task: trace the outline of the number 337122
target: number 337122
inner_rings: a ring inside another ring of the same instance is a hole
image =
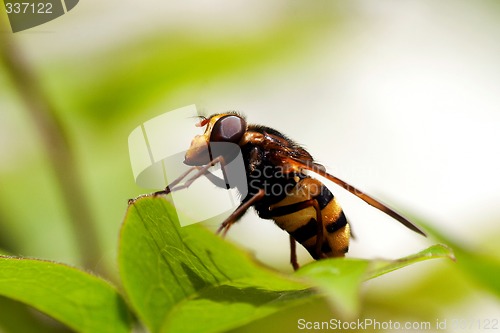
[[[18,3],[10,3],[5,3],[7,13],[10,14],[27,14],[25,13],[32,14],[52,14],[52,3],[32,3],[28,2]]]

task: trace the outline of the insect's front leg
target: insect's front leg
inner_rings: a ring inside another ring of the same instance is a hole
[[[139,196],[134,199],[129,199],[129,205],[135,202],[139,198],[151,196],[166,195],[174,191],[175,191],[187,188],[197,179],[202,176],[206,176],[211,182],[218,186],[215,179],[207,175],[209,173],[209,169],[218,163],[221,163],[221,165],[224,165],[224,160],[222,156],[219,156],[204,166],[194,166],[190,168],[171,183],[163,190],[155,192],[148,194],[144,194]],[[182,185],[177,185],[182,181],[194,170],[198,171]],[[224,179],[224,185],[226,182]],[[214,177],[218,179],[215,175]]]
[[[137,200],[144,197],[155,196],[163,194],[167,194],[171,192],[171,188],[175,186],[179,183],[185,178],[194,170],[198,170],[202,167],[195,166],[190,168],[187,171],[181,175],[165,188],[164,190],[151,193],[143,194],[133,199],[129,199],[128,202],[129,205],[134,203]]]
[[[204,166],[200,167],[201,166],[195,166],[193,167],[170,184],[162,191],[158,191],[153,193],[154,196],[161,195],[166,195],[174,191],[175,191],[187,188],[198,178],[209,173],[209,169],[218,163],[224,164],[224,160],[222,156],[219,156]],[[196,173],[183,184],[182,185],[178,185],[182,179],[186,177],[191,171],[195,169],[199,171]]]

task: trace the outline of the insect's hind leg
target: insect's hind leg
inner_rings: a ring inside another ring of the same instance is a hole
[[[296,242],[295,238],[291,235],[289,235],[290,243],[290,262],[292,266],[295,271],[298,270],[299,266],[297,259],[296,246]]]

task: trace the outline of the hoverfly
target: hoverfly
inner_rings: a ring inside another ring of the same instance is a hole
[[[244,116],[235,112],[212,114],[209,118],[202,117],[197,127],[205,127],[204,134],[195,136],[185,156],[184,163],[192,168],[168,185],[164,190],[153,193],[152,195],[164,195],[187,187],[199,177],[206,176],[217,185],[209,169],[219,163],[224,175],[224,166],[233,160],[237,153],[241,152],[245,166],[247,193],[242,199],[240,204],[234,212],[222,222],[217,232],[225,235],[232,225],[240,219],[250,207],[254,207],[259,217],[265,219],[272,219],[281,228],[289,233],[291,253],[290,262],[295,270],[299,268],[296,252],[296,242],[301,243],[315,260],[330,257],[343,257],[348,251],[351,234],[350,226],[342,209],[329,189],[317,179],[310,176],[305,172],[311,171],[341,186],[367,203],[395,219],[411,230],[425,236],[424,232],[397,212],[342,180],[326,172],[323,166],[315,162],[312,156],[303,148],[275,129],[258,125],[248,124]],[[210,148],[213,143],[231,143],[236,149],[225,149],[216,153]],[[218,186],[230,188],[225,180],[221,186],[219,181]],[[194,171],[194,175],[188,178],[189,174]],[[283,189],[276,192],[276,188]],[[188,179],[182,184],[183,179]]]

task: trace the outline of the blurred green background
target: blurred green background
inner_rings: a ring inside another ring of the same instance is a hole
[[[500,320],[499,289],[499,238],[500,161],[498,143],[500,139],[500,7],[496,1],[302,1],[255,2],[243,1],[211,1],[160,2],[81,1],[71,12],[49,23],[12,35],[5,12],[1,9],[0,46],[0,249],[1,253],[54,260],[83,267],[116,281],[116,253],[119,231],[128,199],[146,191],[135,186],[129,162],[127,136],[137,125],[163,112],[194,103],[206,114],[235,109],[246,114],[250,121],[277,128],[303,145],[333,173],[402,210],[421,217],[444,236],[423,240],[354,199],[337,192],[358,237],[351,247],[350,256],[396,258],[412,253],[439,239],[467,249],[466,261],[422,263],[366,283],[362,317],[388,321],[449,321],[447,332],[482,331],[451,326],[452,319],[472,321]],[[288,239],[278,228],[250,213],[231,231],[229,239],[242,244],[267,264],[287,272]],[[328,320],[335,316],[320,302],[260,321],[238,331],[267,330],[276,322],[286,331],[297,331],[297,319]],[[0,332],[30,331],[14,318],[33,318],[38,331],[61,330],[36,314],[4,299],[0,302]],[[308,260],[304,252],[300,254],[301,262]]]

